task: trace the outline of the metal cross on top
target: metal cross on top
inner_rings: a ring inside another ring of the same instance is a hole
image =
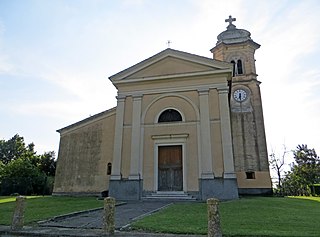
[[[232,25],[232,22],[237,20],[235,19],[237,18],[232,18],[231,14],[228,19],[225,19],[225,22],[229,22],[229,25]]]
[[[173,43],[169,40],[168,39],[167,44],[168,48],[170,48],[170,44]]]

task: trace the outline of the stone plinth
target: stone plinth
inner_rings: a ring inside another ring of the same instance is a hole
[[[23,228],[24,222],[24,217],[25,205],[26,197],[22,196],[18,196],[17,198],[16,196],[16,205],[14,211],[13,217],[12,220],[11,229],[14,230],[20,230]]]
[[[103,228],[106,234],[108,234],[113,235],[115,231],[115,199],[111,197],[108,197],[104,199],[104,204],[103,223]]]
[[[220,222],[219,207],[218,209],[219,204],[219,200],[214,198],[211,198],[207,200],[208,216],[208,237],[222,237],[222,234]]]

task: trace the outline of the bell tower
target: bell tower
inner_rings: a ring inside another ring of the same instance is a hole
[[[235,169],[237,176],[239,194],[268,194],[272,192],[272,186],[270,176],[264,124],[260,86],[261,82],[257,80],[254,53],[261,46],[252,40],[250,32],[243,29],[237,29],[233,23],[237,19],[230,16],[224,21],[229,23],[226,30],[219,34],[217,38],[218,40],[215,47],[211,49],[214,59],[228,62],[233,64],[233,77],[229,84],[230,88],[230,110],[234,158]]]

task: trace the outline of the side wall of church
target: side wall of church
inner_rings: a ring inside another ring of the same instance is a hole
[[[112,163],[115,126],[115,112],[112,111],[108,113],[93,119],[70,128],[62,129],[60,136],[60,142],[54,188],[54,194],[58,195],[71,194],[98,194],[104,190],[108,190],[109,180],[109,176],[107,173],[107,169],[108,163]]]

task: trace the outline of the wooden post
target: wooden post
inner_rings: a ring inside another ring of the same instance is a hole
[[[12,220],[11,229],[14,230],[20,230],[23,228],[24,222],[24,217],[25,205],[26,197],[22,196],[18,196],[17,198],[16,196],[16,205],[14,211],[13,217]]]
[[[104,221],[103,226],[105,233],[108,234],[113,235],[115,231],[115,199],[111,197],[108,197],[104,199],[104,213],[103,217]]]
[[[209,198],[211,199],[207,199],[208,217],[208,237],[222,237],[222,233],[220,224],[219,205],[219,200],[214,198]]]

